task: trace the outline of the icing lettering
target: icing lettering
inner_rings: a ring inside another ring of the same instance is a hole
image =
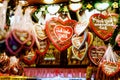
[[[113,21],[111,18],[105,19],[100,19],[92,18],[93,21],[95,26],[99,26],[99,29],[107,30],[107,26],[114,26]]]

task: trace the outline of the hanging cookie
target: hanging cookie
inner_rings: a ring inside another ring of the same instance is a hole
[[[40,40],[39,38],[38,41],[40,46],[39,49],[37,49],[36,53],[42,55],[44,55],[47,51],[49,47],[49,45],[50,43],[48,39]]]
[[[76,23],[77,22],[73,20],[69,20],[63,21],[57,18],[52,18],[46,22],[46,32],[48,37],[52,42],[57,49],[61,51],[67,49],[71,44],[71,38],[73,34],[73,27],[74,27]]]
[[[25,56],[23,58],[24,63],[28,65],[34,64],[37,57],[36,53],[33,49],[33,48],[29,50],[28,49],[25,53]]]
[[[74,34],[72,37],[72,44],[76,49],[80,49],[84,44],[86,40],[87,36],[87,31],[85,31],[84,34],[80,35],[78,35]]]
[[[72,47],[72,52],[76,59],[81,60],[79,61],[83,60],[87,53],[88,48],[88,44],[89,43],[85,42],[85,46],[83,48],[79,49],[78,49],[73,46]]]
[[[105,15],[99,13],[95,13],[97,14],[93,14],[90,18],[89,20],[90,22],[90,27],[94,32],[94,33],[102,39],[105,40],[109,39],[112,35],[114,31],[114,28],[113,28],[116,24],[118,21],[118,15],[117,14],[113,14]]]

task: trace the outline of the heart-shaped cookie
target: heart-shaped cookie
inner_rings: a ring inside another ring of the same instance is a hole
[[[44,55],[47,51],[49,47],[49,43],[50,44],[48,40],[49,39],[46,39],[42,40],[38,39],[40,45],[40,49],[37,50],[36,53],[42,55],[40,54]]]
[[[37,24],[34,25],[34,26],[36,34],[37,34],[38,39],[43,40],[47,38],[45,31],[42,26],[43,25]]]
[[[23,58],[24,63],[28,65],[34,64],[35,62],[35,60],[37,56],[33,49],[29,50],[31,51],[26,51],[26,54]]]
[[[90,27],[96,34],[98,36],[102,39],[105,40],[109,39],[112,35],[115,29],[113,28],[116,24],[118,21],[118,15],[117,14],[105,15],[99,13],[95,13],[97,14],[94,14],[91,16],[89,22],[90,20]]]
[[[95,46],[91,46],[89,49],[88,54],[90,59],[95,65],[99,65],[100,62],[104,55],[107,48],[105,47],[107,46],[101,46],[99,47]]]
[[[58,18],[52,17],[54,18],[52,18],[46,22],[46,32],[49,38],[57,49],[61,51],[66,49],[67,48],[71,45],[71,38],[73,34],[73,27],[75,26],[76,22],[75,20],[69,20],[63,21]]]
[[[108,76],[113,76],[118,73],[120,69],[119,68],[119,64],[117,63],[106,61],[105,60],[102,64],[102,71]]]
[[[16,41],[21,44],[25,44],[28,40],[30,36],[29,33],[29,32],[22,30],[18,30],[14,29],[12,32],[12,34]]]
[[[83,33],[87,27],[88,25],[88,21],[85,21],[85,20],[81,22],[78,22],[74,28],[74,30],[75,34],[80,35],[82,34],[80,33]]]
[[[74,55],[76,59],[81,60],[79,61],[83,60],[87,52],[88,48],[88,44],[89,43],[85,42],[85,47],[79,50],[77,49],[73,46],[72,45],[72,49],[73,55]]]
[[[83,34],[79,36],[75,34],[72,36],[72,44],[75,48],[80,49],[84,44],[87,37],[87,31],[85,31],[84,34]]]
[[[20,52],[23,47],[23,45],[22,45],[16,41],[13,37],[11,33],[9,34],[11,35],[8,35],[5,41],[6,47],[8,51],[9,51],[11,55],[15,55]]]

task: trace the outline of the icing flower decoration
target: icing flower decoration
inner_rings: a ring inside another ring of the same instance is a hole
[[[120,46],[120,31],[115,40],[118,44],[119,48]]]

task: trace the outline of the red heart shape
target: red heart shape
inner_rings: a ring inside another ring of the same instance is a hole
[[[95,65],[99,65],[99,64],[101,60],[104,55],[107,48],[104,46],[96,47],[98,46],[91,46],[89,49],[88,54],[90,59]]]
[[[61,51],[66,49],[66,48],[70,47],[71,43],[71,38],[73,34],[73,28],[77,22],[74,20],[70,20],[62,21],[61,19],[57,18],[53,17],[55,18],[52,18],[46,22],[46,32],[49,38],[52,42],[55,47],[59,50]]]
[[[49,47],[49,43],[50,44],[48,40],[49,39],[46,39],[42,40],[38,39],[40,45],[40,49],[37,50],[36,53],[42,55],[40,54],[44,55],[47,51]]]
[[[23,58],[24,63],[28,65],[34,64],[37,56],[33,49],[31,49],[28,53],[27,51],[27,56],[26,54]]]
[[[105,15],[98,13],[94,14],[90,17],[90,27],[97,35],[98,36],[102,39],[104,40],[109,39],[112,35],[115,29],[113,28],[116,24],[118,20],[117,21],[118,15],[117,14]]]
[[[118,73],[120,69],[119,68],[119,64],[117,63],[106,61],[105,60],[102,64],[102,71],[108,76],[113,76],[117,73]]]

